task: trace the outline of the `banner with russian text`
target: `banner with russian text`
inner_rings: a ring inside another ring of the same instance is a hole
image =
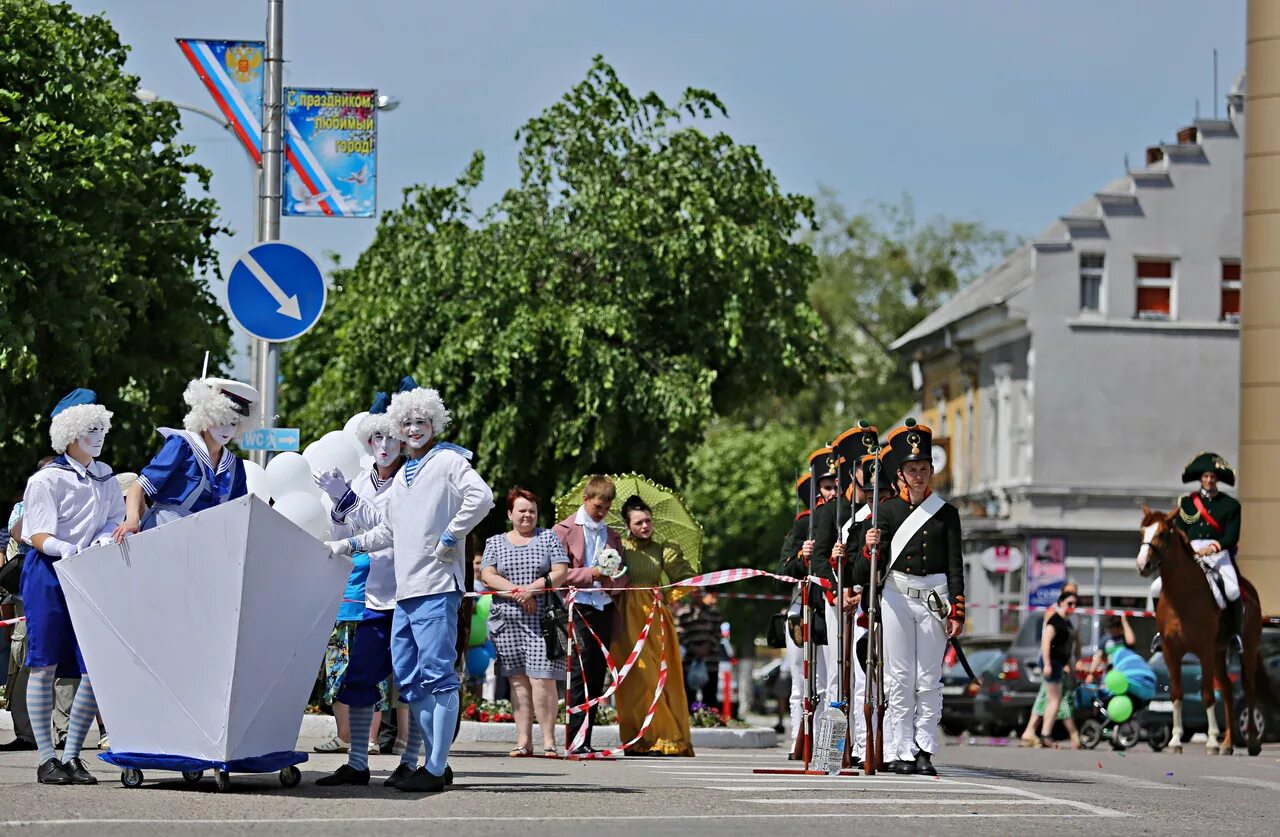
[[[320,216],[370,218],[376,215],[376,90],[286,88],[284,92],[285,108],[286,148],[283,214],[289,216]]]
[[[239,139],[255,161],[261,164],[263,81],[264,42],[246,41],[187,39],[178,38],[177,43]]]

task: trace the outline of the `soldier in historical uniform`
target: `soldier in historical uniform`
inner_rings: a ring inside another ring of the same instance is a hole
[[[1224,615],[1232,641],[1240,651],[1243,647],[1240,635],[1242,627],[1243,606],[1240,597],[1239,575],[1234,560],[1240,535],[1241,505],[1235,498],[1219,490],[1219,483],[1235,486],[1235,474],[1230,465],[1215,453],[1201,452],[1187,465],[1182,476],[1183,483],[1199,482],[1199,489],[1181,497],[1175,525],[1185,532],[1198,559],[1220,577],[1227,601]]]
[[[948,638],[960,635],[965,621],[964,576],[959,511],[930,490],[932,474],[931,429],[910,419],[888,436],[891,462],[896,466],[900,493],[880,506],[879,528],[869,528],[864,539],[864,554],[869,558],[871,546],[884,545],[880,553],[889,565],[881,598],[886,696],[886,746],[892,742],[895,752],[884,751],[896,773],[938,775],[931,760],[937,746],[942,701],[941,680],[943,658]]]

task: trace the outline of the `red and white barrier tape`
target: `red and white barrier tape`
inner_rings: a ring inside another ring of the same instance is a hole
[[[4,627],[16,624],[16,623],[25,621],[27,617],[23,616],[12,619],[0,621],[0,627]]]
[[[589,698],[581,704],[567,708],[567,714],[576,714],[586,711],[611,697],[635,665],[647,640],[661,600],[661,594],[655,589],[653,593],[654,605],[651,609],[649,616],[642,628],[635,644],[620,669],[614,670],[609,652],[589,624],[584,622],[588,630],[604,650],[605,658],[613,679],[612,684],[597,698]]]

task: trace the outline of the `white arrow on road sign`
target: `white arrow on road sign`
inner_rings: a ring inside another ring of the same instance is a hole
[[[272,297],[278,305],[277,313],[281,314],[296,320],[301,320],[302,316],[297,295],[288,296],[253,257],[251,253],[245,253],[241,260],[263,287]]]

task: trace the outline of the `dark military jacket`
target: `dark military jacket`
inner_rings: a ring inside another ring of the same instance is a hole
[[[1217,541],[1224,550],[1234,551],[1239,541],[1241,520],[1241,505],[1235,498],[1221,492],[1210,499],[1200,495],[1202,501],[1212,517],[1223,529],[1216,529],[1207,522],[1196,507],[1193,498],[1199,491],[1183,496],[1180,500],[1175,525],[1186,533],[1189,540],[1201,539]]]
[[[839,530],[849,518],[851,513],[850,504],[841,499],[839,506],[839,519],[837,519],[837,505],[834,499],[821,504],[814,513],[814,536],[815,544],[811,559],[812,574],[835,583],[835,571],[831,565],[831,551],[839,536]]]
[[[947,575],[949,596],[954,600],[964,601],[964,572],[959,511],[947,502],[914,534],[896,561],[892,559],[891,547],[893,536],[916,508],[899,495],[880,504],[881,555],[890,569],[909,575],[920,576],[940,573]],[[864,560],[856,563],[853,583],[866,585],[869,579],[870,563]]]

